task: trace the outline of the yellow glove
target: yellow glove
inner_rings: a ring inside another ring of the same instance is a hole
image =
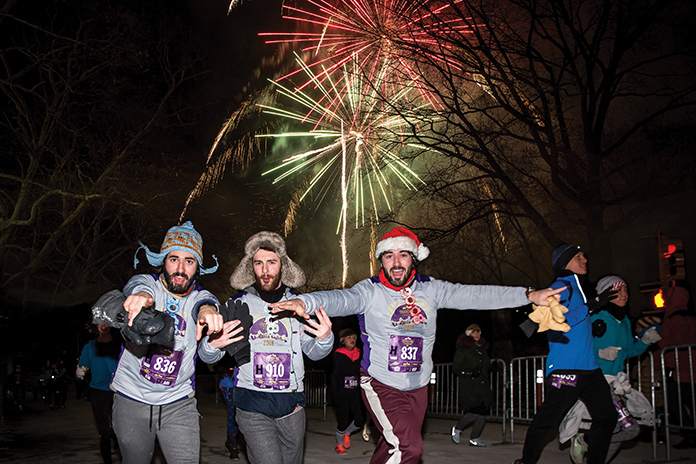
[[[562,305],[553,297],[550,297],[546,300],[549,302],[549,306],[541,306],[533,305],[534,310],[528,317],[539,325],[538,332],[553,330],[564,332],[570,331],[570,326],[565,321],[564,313],[569,310]]]
[[[549,304],[550,310],[554,321],[560,324],[565,322],[565,318],[564,314],[568,312],[568,309],[559,302],[556,298],[552,297],[548,297],[547,300]]]

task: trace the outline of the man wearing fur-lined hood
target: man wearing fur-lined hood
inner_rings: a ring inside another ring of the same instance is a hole
[[[304,271],[288,256],[283,238],[275,232],[262,231],[249,238],[245,245],[245,255],[231,276],[230,283],[232,287],[241,291],[219,309],[225,321],[241,321],[243,339],[236,342],[225,334],[204,340],[199,347],[199,355],[204,362],[215,363],[227,352],[235,357],[237,364],[233,402],[236,408],[236,419],[247,445],[247,457],[250,463],[284,462],[301,464],[303,457],[306,399],[303,382],[304,374],[303,352],[312,360],[322,359],[332,351],[334,340],[330,320],[321,307],[315,311],[316,319],[307,320],[297,317],[291,311],[272,315],[270,305],[298,296],[294,289],[305,285],[306,279]]]

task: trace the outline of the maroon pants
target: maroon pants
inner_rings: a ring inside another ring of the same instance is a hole
[[[370,462],[372,464],[418,464],[423,453],[423,442],[421,431],[427,407],[427,386],[412,391],[402,391],[379,382],[371,377],[367,376],[361,376],[362,396],[374,422],[381,434]]]

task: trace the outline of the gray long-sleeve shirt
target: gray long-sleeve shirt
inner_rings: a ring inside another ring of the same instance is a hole
[[[305,332],[302,323],[295,318],[282,318],[273,323],[276,317],[266,312],[267,304],[258,295],[254,287],[250,287],[226,303],[234,305],[235,300],[240,299],[248,305],[250,314],[253,319],[249,340],[251,347],[251,361],[239,367],[236,376],[236,386],[259,392],[276,393],[295,391],[304,392],[304,367],[303,352],[312,360],[318,360],[328,355],[332,351],[334,340],[333,332],[326,339],[320,340]],[[211,364],[220,360],[226,351],[210,347],[206,336],[199,346],[198,354],[204,362]],[[293,298],[298,296],[288,288],[283,299]]]
[[[313,292],[299,296],[310,314],[321,305],[330,317],[358,315],[364,348],[362,368],[378,381],[397,389],[407,391],[423,387],[428,384],[433,365],[432,354],[435,337],[437,310],[441,308],[485,310],[517,307],[529,304],[524,287],[512,287],[456,284],[417,274],[410,286],[412,299],[407,300],[408,295],[387,287],[376,277],[364,280],[349,289]]]

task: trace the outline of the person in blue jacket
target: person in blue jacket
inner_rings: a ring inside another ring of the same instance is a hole
[[[568,332],[549,330],[547,334],[549,346],[546,368],[546,385],[544,402],[538,410],[526,434],[522,459],[515,460],[513,464],[535,464],[539,459],[545,443],[547,432],[556,427],[568,411],[578,399],[582,400],[593,418],[592,426],[586,435],[588,464],[604,464],[613,430],[618,416],[612,400],[611,392],[594,355],[591,317],[590,310],[608,302],[608,294],[599,296],[589,304],[581,285],[587,274],[587,258],[579,246],[563,244],[554,251],[551,259],[556,280],[550,287],[554,289],[566,288],[560,294],[560,303],[567,308],[566,321],[570,328]]]
[[[104,464],[112,464],[111,447],[111,441],[116,439],[112,426],[112,420],[111,416],[114,392],[110,388],[110,382],[116,367],[121,348],[121,342],[119,337],[114,337],[109,326],[105,324],[97,324],[98,337],[88,342],[83,348],[76,369],[76,377],[81,380],[85,379],[87,372],[91,374],[89,385],[92,408],[100,440],[100,451]]]
[[[236,409],[233,403],[234,387],[234,377],[233,373],[234,367],[230,367],[229,357],[224,357],[229,362],[220,362],[215,366],[220,377],[219,387],[227,408],[227,421],[226,426],[227,436],[225,444],[225,448],[229,451],[231,460],[239,460],[238,435],[239,431],[236,421]]]

